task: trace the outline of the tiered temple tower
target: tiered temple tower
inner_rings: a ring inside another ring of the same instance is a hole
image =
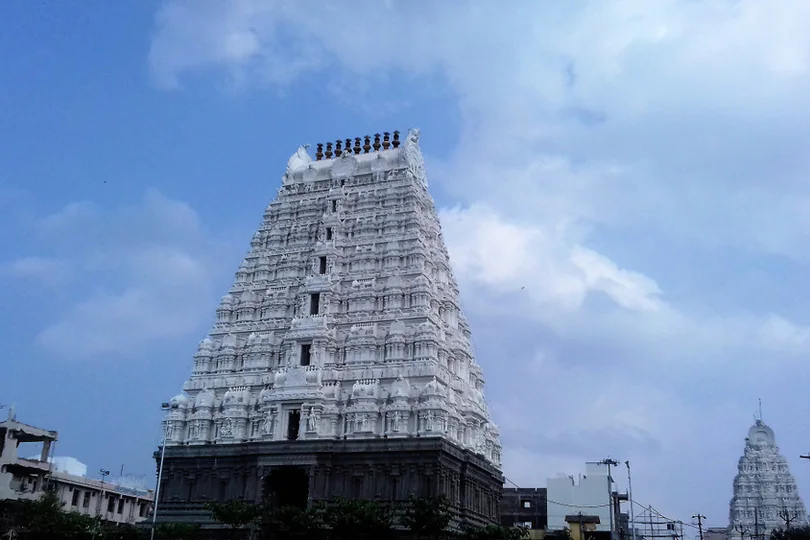
[[[750,429],[746,439],[744,453],[738,464],[738,473],[734,479],[733,494],[730,504],[728,538],[735,540],[745,537],[754,540],[769,540],[771,531],[778,528],[785,528],[789,519],[791,526],[807,525],[807,515],[805,506],[798,492],[796,482],[789,470],[787,462],[775,442],[773,430],[761,421],[761,416]]]
[[[171,399],[165,420],[166,448],[159,516],[166,520],[205,521],[204,502],[240,498],[255,501],[271,496],[280,504],[308,504],[336,496],[385,500],[405,500],[409,494],[449,495],[457,520],[482,524],[497,521],[502,478],[499,435],[483,398],[484,380],[470,345],[470,328],[460,306],[459,296],[434,204],[429,194],[417,130],[411,130],[402,142],[398,134],[357,139],[319,145],[314,161],[303,146],[290,158],[276,199],[268,207],[232,286],[217,310],[215,325],[194,354],[193,371],[181,394]]]

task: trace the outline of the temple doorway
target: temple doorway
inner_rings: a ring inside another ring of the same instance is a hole
[[[264,495],[272,508],[278,508],[291,506],[305,509],[308,503],[309,476],[305,467],[293,466],[283,466],[273,469],[264,479]]]

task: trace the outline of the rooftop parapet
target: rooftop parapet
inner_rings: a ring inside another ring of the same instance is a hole
[[[56,441],[59,436],[56,431],[39,428],[20,422],[15,419],[10,419],[0,423],[0,429],[4,428],[10,433],[14,433],[14,437],[19,443],[32,442]]]

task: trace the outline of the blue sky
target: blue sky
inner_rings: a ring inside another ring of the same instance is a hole
[[[644,2],[489,3],[351,2],[351,6],[245,0],[231,3],[181,1],[39,5],[11,1],[0,7],[0,242],[0,318],[5,375],[0,382],[0,403],[16,402],[20,420],[59,430],[58,454],[75,456],[89,466],[151,475],[150,454],[159,438],[159,404],[178,392],[190,369],[192,352],[204,335],[266,205],[274,196],[287,159],[298,145],[418,126],[433,196],[437,201],[495,419],[501,424],[505,473],[520,485],[541,486],[556,472],[575,473],[606,454],[633,461],[636,499],[683,520],[699,511],[723,526],[738,458],[758,397],[805,495],[810,494],[810,470],[796,458],[810,446],[801,418],[806,418],[810,313],[807,308],[808,173],[810,6],[798,1]]]

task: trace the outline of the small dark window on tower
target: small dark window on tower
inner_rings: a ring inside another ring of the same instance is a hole
[[[309,366],[311,358],[311,344],[302,344],[300,352],[300,366]]]
[[[289,412],[288,415],[288,419],[287,440],[297,440],[299,433],[300,415],[300,411],[296,409]]]
[[[323,256],[319,258],[319,273],[322,274],[326,274],[327,268],[327,257]]]
[[[314,293],[310,295],[310,315],[319,315],[320,293]]]
[[[337,210],[337,200],[332,200],[331,203],[331,208],[332,212],[336,212]]]
[[[333,231],[331,227],[327,227],[326,230],[326,240],[331,240],[333,235]]]

